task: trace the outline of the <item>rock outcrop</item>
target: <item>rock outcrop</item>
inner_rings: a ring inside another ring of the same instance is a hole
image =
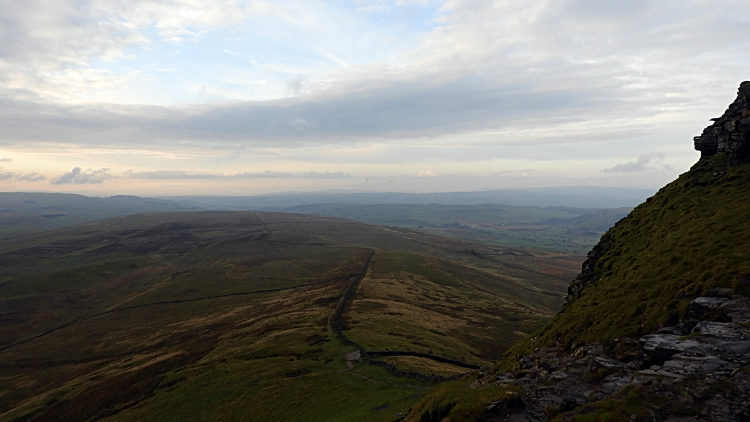
[[[725,153],[733,164],[748,157],[750,137],[750,81],[741,82],[737,98],[729,107],[721,117],[712,119],[714,123],[704,129],[701,135],[694,138],[694,148],[701,152],[701,159],[707,158],[717,153]]]
[[[615,402],[625,403],[630,397],[631,403],[622,406],[634,412],[625,417],[632,421],[750,421],[750,329],[750,298],[730,295],[718,303],[716,298],[698,297],[690,305],[683,323],[662,327],[659,333],[644,336],[637,340],[622,339],[608,345],[594,343],[568,350],[557,347],[536,348],[532,354],[520,357],[517,366],[510,372],[484,378],[483,384],[514,385],[524,390],[513,407],[497,407],[491,402],[486,421],[542,422],[561,412],[568,412],[562,419],[567,421],[578,415],[591,414],[597,410],[596,404],[608,399],[607,409],[616,407]],[[717,322],[695,319],[709,316],[727,322]],[[632,397],[642,397],[642,405],[632,404]]]
[[[594,246],[587,256],[587,258],[582,265],[582,271],[570,284],[568,288],[568,293],[564,300],[563,309],[573,301],[579,297],[584,288],[592,284],[598,279],[597,268],[597,264],[599,260],[609,249],[613,240],[605,234],[597,245]]]

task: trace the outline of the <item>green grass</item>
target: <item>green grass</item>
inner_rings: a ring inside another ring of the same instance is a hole
[[[520,388],[512,386],[497,387],[493,383],[477,389],[472,383],[476,380],[476,373],[458,380],[445,383],[440,385],[433,391],[414,406],[406,419],[407,422],[439,421],[444,422],[464,422],[482,420],[488,413],[487,406],[494,402],[511,399],[518,396],[522,392]]]
[[[730,167],[722,153],[709,159],[698,162],[691,170],[660,190],[653,198],[635,208],[631,214],[607,232],[602,239],[603,244],[611,245],[595,265],[596,282],[590,286],[548,325],[512,349],[508,355],[511,361],[516,354],[526,354],[531,348],[560,342],[566,347],[589,342],[606,342],[617,338],[648,334],[674,314],[683,318],[689,301],[715,287],[730,287],[738,294],[749,294],[750,261],[746,245],[750,244],[750,191],[750,163]]]
[[[402,253],[384,252],[375,255],[366,278],[362,282],[350,307],[344,314],[347,327],[346,336],[370,350],[394,350],[436,354],[480,365],[489,364],[513,344],[545,323],[556,309],[554,302],[547,308],[525,296],[523,288],[498,277],[493,277],[479,270],[463,267],[433,258]]]
[[[380,367],[358,363],[348,371],[343,356],[354,349],[341,344],[328,322],[350,280],[362,271],[369,256],[375,256],[342,318],[350,325],[346,334],[369,348],[429,350],[443,356],[487,365],[523,333],[537,328],[558,309],[566,283],[576,272],[581,259],[564,254],[490,246],[403,229],[385,228],[344,220],[288,214],[238,212],[140,214],[101,221],[0,242],[0,347],[12,346],[0,352],[0,421],[43,420],[232,420],[391,421],[404,414],[437,386],[396,376]],[[438,365],[428,359],[395,359],[400,368],[428,373],[454,373],[455,368]],[[451,329],[403,319],[397,312],[408,310],[461,323]],[[400,290],[388,293],[389,283],[399,283]],[[383,309],[398,310],[384,315]]]

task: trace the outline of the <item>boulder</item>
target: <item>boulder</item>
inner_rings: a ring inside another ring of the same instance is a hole
[[[693,328],[692,333],[716,337],[724,340],[735,341],[741,341],[750,340],[750,330],[733,323],[712,322],[706,321],[701,321]]]
[[[697,341],[692,339],[681,340],[677,335],[669,334],[653,334],[642,337],[639,341],[645,353],[646,357],[640,367],[644,369],[656,364],[660,365],[673,355],[683,352],[693,348],[699,348],[701,344]]]
[[[698,297],[689,303],[687,310],[687,320],[698,320],[705,319],[706,316],[712,316],[720,312],[719,310],[733,301],[727,298],[707,297]]]
[[[561,371],[555,371],[548,377],[552,380],[562,380],[568,378],[568,376],[565,372]]]
[[[596,356],[592,362],[592,366],[609,369],[621,368],[626,365],[622,362],[604,357]],[[598,369],[597,367],[593,369]]]

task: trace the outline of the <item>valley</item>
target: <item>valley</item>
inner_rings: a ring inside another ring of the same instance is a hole
[[[376,226],[336,218],[261,212],[170,212],[132,215],[61,228],[0,243],[0,421],[104,420],[357,420],[390,421],[405,413],[443,380],[463,375],[473,368],[490,367],[510,346],[546,323],[560,307],[569,280],[577,273],[582,257],[553,252],[493,246],[406,229]],[[361,349],[361,360],[345,360],[345,354]]]

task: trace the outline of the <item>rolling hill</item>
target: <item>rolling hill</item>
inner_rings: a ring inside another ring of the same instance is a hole
[[[169,212],[132,215],[76,225],[0,242],[0,421],[253,420],[390,421],[403,417],[415,403],[445,381],[493,364],[510,346],[543,325],[560,308],[568,280],[575,274],[582,258],[563,254],[486,245],[404,229],[380,227],[343,219],[263,212]]]
[[[266,207],[270,211],[276,211],[347,218],[373,224],[414,229],[440,235],[460,238],[478,242],[506,246],[549,250],[574,254],[585,254],[598,242],[602,234],[630,212],[631,208],[616,208],[594,209],[590,208],[518,206],[493,204],[455,205],[432,204],[426,205],[404,204],[311,204],[291,207]]]
[[[0,239],[9,238],[100,219],[145,212],[195,211],[204,209],[194,205],[170,200],[147,198],[125,195],[119,195],[106,198],[97,198],[73,194],[49,193],[0,192]]]

